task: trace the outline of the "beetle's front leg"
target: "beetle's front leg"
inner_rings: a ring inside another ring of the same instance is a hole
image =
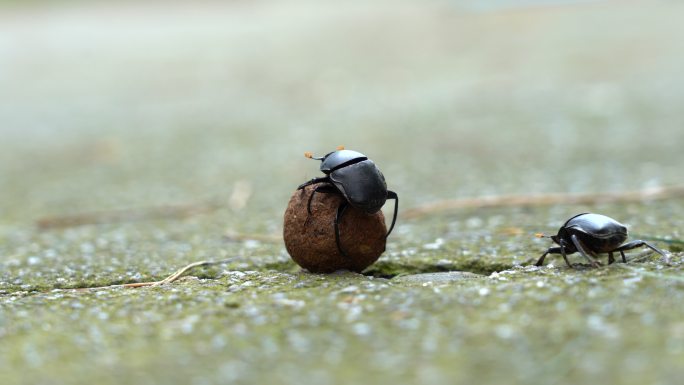
[[[339,192],[333,185],[329,184],[326,183],[319,186],[316,186],[311,192],[311,194],[308,200],[307,207],[307,211],[309,216],[312,215],[312,211],[311,207],[313,198],[314,196],[317,192],[324,193],[335,193],[339,194]]]
[[[551,247],[545,252],[543,254],[538,260],[535,264],[535,266],[542,266],[547,255],[550,254],[561,254],[561,248],[559,247]]]
[[[313,184],[325,182],[329,182],[329,177],[327,176],[325,177],[320,177],[314,178],[298,186],[297,190],[298,190]]]
[[[314,197],[317,192],[322,193],[335,193],[340,194],[338,190],[332,185],[328,183],[329,179],[325,179],[320,185],[314,187],[311,191],[311,193],[308,199],[307,206],[307,217],[305,222],[305,226],[308,225],[310,219],[312,215],[312,202]],[[316,184],[318,182],[313,182],[315,180],[309,181],[314,183],[306,184],[299,187],[302,189],[308,185],[312,184]],[[323,178],[316,178],[321,179]]]

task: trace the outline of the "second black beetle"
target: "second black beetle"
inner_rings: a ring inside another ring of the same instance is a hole
[[[363,154],[355,151],[346,150],[341,146],[335,151],[331,152],[322,157],[315,157],[310,153],[305,153],[306,157],[322,161],[320,169],[325,175],[311,180],[300,185],[298,189],[314,184],[320,184],[314,188],[307,205],[308,214],[311,215],[311,202],[316,192],[340,194],[346,199],[338,208],[334,224],[335,236],[338,249],[342,255],[347,256],[340,244],[339,223],[348,205],[358,208],[368,214],[373,214],[379,211],[388,199],[395,200],[394,214],[390,227],[385,237],[389,236],[396,222],[398,207],[398,196],[395,192],[388,190],[384,177],[373,161]]]
[[[615,262],[613,252],[620,252],[623,262],[626,262],[624,251],[645,246],[665,257],[664,253],[654,246],[642,240],[636,240],[623,244],[627,238],[627,229],[624,225],[613,219],[604,215],[589,213],[583,213],[570,218],[560,227],[558,234],[548,237],[560,247],[550,247],[537,261],[536,266],[541,266],[547,254],[561,254],[568,266],[572,267],[567,258],[568,254],[578,252],[588,260],[592,266],[597,267],[601,264],[594,258],[600,253],[609,253],[608,264]]]

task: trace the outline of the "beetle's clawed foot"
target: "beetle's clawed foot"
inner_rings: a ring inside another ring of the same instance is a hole
[[[668,266],[670,266],[672,265],[671,256],[672,255],[671,253],[666,251],[664,255],[661,256],[660,261],[664,264]]]

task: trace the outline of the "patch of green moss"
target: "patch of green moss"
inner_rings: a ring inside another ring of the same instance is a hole
[[[269,271],[268,270],[274,271],[294,273],[302,269],[295,262],[290,259],[284,261],[270,262],[265,263],[259,266],[259,270]]]

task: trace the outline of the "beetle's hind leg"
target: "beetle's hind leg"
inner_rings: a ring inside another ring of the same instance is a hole
[[[398,213],[398,200],[399,200],[398,196],[395,192],[388,190],[387,193],[387,199],[393,199],[395,202],[393,217],[390,227],[385,237],[386,238],[389,236],[393,229],[395,225]]]
[[[618,251],[621,253],[623,261],[626,263],[626,260],[624,252],[625,251],[633,249],[640,247],[645,246],[664,257],[667,258],[664,252],[647,242],[642,240],[635,240],[622,245],[613,251]]]
[[[346,258],[349,258],[344,250],[341,245],[340,238],[339,224],[349,204],[345,201],[340,204],[338,208],[336,216],[334,220],[334,228],[336,244],[341,255]]]

